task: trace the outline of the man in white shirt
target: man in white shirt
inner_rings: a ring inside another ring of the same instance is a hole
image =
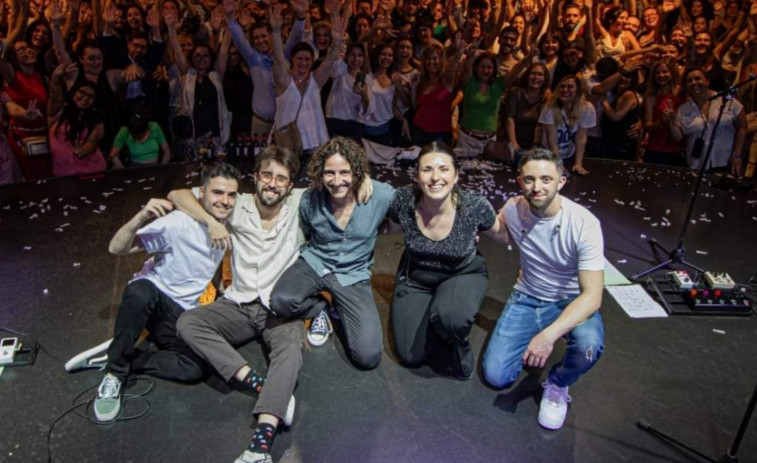
[[[510,238],[519,246],[521,269],[517,282],[491,337],[484,356],[483,369],[486,381],[498,388],[508,387],[516,381],[524,366],[540,368],[544,367],[558,339],[564,337],[567,342],[566,352],[562,360],[550,370],[541,401],[538,420],[540,425],[548,429],[559,429],[564,423],[569,402],[568,387],[595,365],[604,350],[604,331],[599,309],[602,297],[604,260],[603,253],[603,239],[599,220],[583,207],[558,194],[566,182],[561,157],[545,149],[532,149],[522,156],[518,181],[523,194],[508,201],[500,213],[500,219],[506,224]]]
[[[258,418],[251,446],[235,461],[239,463],[271,463],[270,450],[278,424],[291,425],[294,408],[293,392],[302,362],[302,342],[305,337],[303,321],[280,318],[270,311],[270,297],[274,284],[285,270],[299,257],[299,249],[303,242],[298,211],[303,189],[293,189],[295,176],[299,170],[299,159],[288,150],[269,145],[255,160],[255,194],[240,194],[236,209],[225,225],[201,207],[191,190],[173,190],[168,197],[177,207],[207,226],[215,245],[220,248],[232,246],[232,282],[221,298],[199,311],[188,312],[182,316],[177,325],[180,337],[227,382],[234,382],[259,393],[253,413]],[[260,379],[234,347],[254,338],[262,338],[270,352],[268,374],[263,387]]]
[[[197,382],[204,376],[204,363],[178,338],[176,324],[181,314],[198,306],[200,297],[215,274],[223,258],[224,250],[212,248],[210,237],[206,228],[182,212],[174,211],[171,202],[161,199],[152,199],[133,218],[119,229],[110,242],[109,250],[113,255],[123,256],[146,250],[152,256],[126,287],[116,317],[113,339],[74,357],[65,365],[68,371],[89,367],[90,358],[107,350],[106,374],[101,383],[94,404],[95,417],[102,422],[114,421],[120,410],[121,388],[131,372],[145,373],[162,378],[185,382]],[[205,167],[201,175],[200,204],[204,211],[219,221],[226,221],[235,206],[240,172],[228,164],[217,163]],[[149,331],[149,338],[159,350],[138,351],[134,345],[145,328]]]

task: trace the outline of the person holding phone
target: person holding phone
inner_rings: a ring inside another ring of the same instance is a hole
[[[360,144],[363,135],[365,117],[372,111],[372,101],[370,89],[366,84],[366,75],[368,71],[368,63],[364,43],[351,43],[348,47],[344,58],[335,62],[332,68],[333,85],[326,104],[325,112],[327,129],[330,137],[343,136],[351,138]]]

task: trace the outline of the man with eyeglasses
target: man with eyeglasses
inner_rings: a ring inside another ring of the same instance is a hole
[[[177,325],[180,337],[225,380],[249,390],[257,379],[246,361],[233,347],[260,337],[270,351],[270,362],[266,381],[260,392],[253,412],[257,417],[257,425],[251,445],[236,461],[240,463],[271,463],[270,449],[276,429],[280,423],[291,425],[294,409],[293,393],[302,361],[301,345],[305,335],[302,321],[279,318],[268,309],[272,288],[279,277],[298,257],[303,240],[298,213],[300,199],[304,190],[294,188],[294,177],[299,170],[299,159],[288,150],[269,145],[255,160],[255,194],[240,194],[234,213],[224,225],[201,207],[191,190],[173,190],[168,197],[176,206],[206,226],[217,248],[232,248],[232,282],[220,298],[202,310],[181,318]]]

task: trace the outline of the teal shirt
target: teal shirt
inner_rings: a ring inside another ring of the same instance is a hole
[[[122,127],[114,139],[113,146],[120,149],[125,145],[129,148],[130,155],[133,162],[141,164],[158,162],[160,155],[160,144],[167,142],[162,130],[158,124],[154,122],[149,122],[148,125],[149,134],[146,140],[139,142],[130,134],[127,127]]]
[[[499,77],[495,80],[494,84],[490,86],[485,94],[479,93],[479,80],[473,75],[470,79],[462,85],[463,96],[462,105],[462,115],[461,126],[469,130],[495,132],[497,129],[497,123],[500,100],[504,92],[503,78]]]
[[[300,204],[300,225],[305,236],[309,242],[300,253],[302,257],[321,277],[333,272],[342,286],[348,286],[370,278],[371,274],[370,269],[373,263],[373,253],[379,228],[390,206],[394,193],[394,188],[387,184],[373,180],[373,195],[366,204],[356,204],[346,228],[342,231],[329,208],[327,191],[308,190],[303,194]]]

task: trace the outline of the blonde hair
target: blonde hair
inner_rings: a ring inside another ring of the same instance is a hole
[[[560,86],[567,80],[574,80],[577,88],[576,93],[576,97],[570,112],[566,113],[568,129],[572,130],[579,123],[581,109],[586,100],[583,91],[580,79],[575,75],[567,75],[560,80],[557,85],[553,94],[547,104],[553,112],[553,117],[556,126],[560,124],[558,121],[562,120],[562,111],[564,109],[562,102],[558,98]]]

